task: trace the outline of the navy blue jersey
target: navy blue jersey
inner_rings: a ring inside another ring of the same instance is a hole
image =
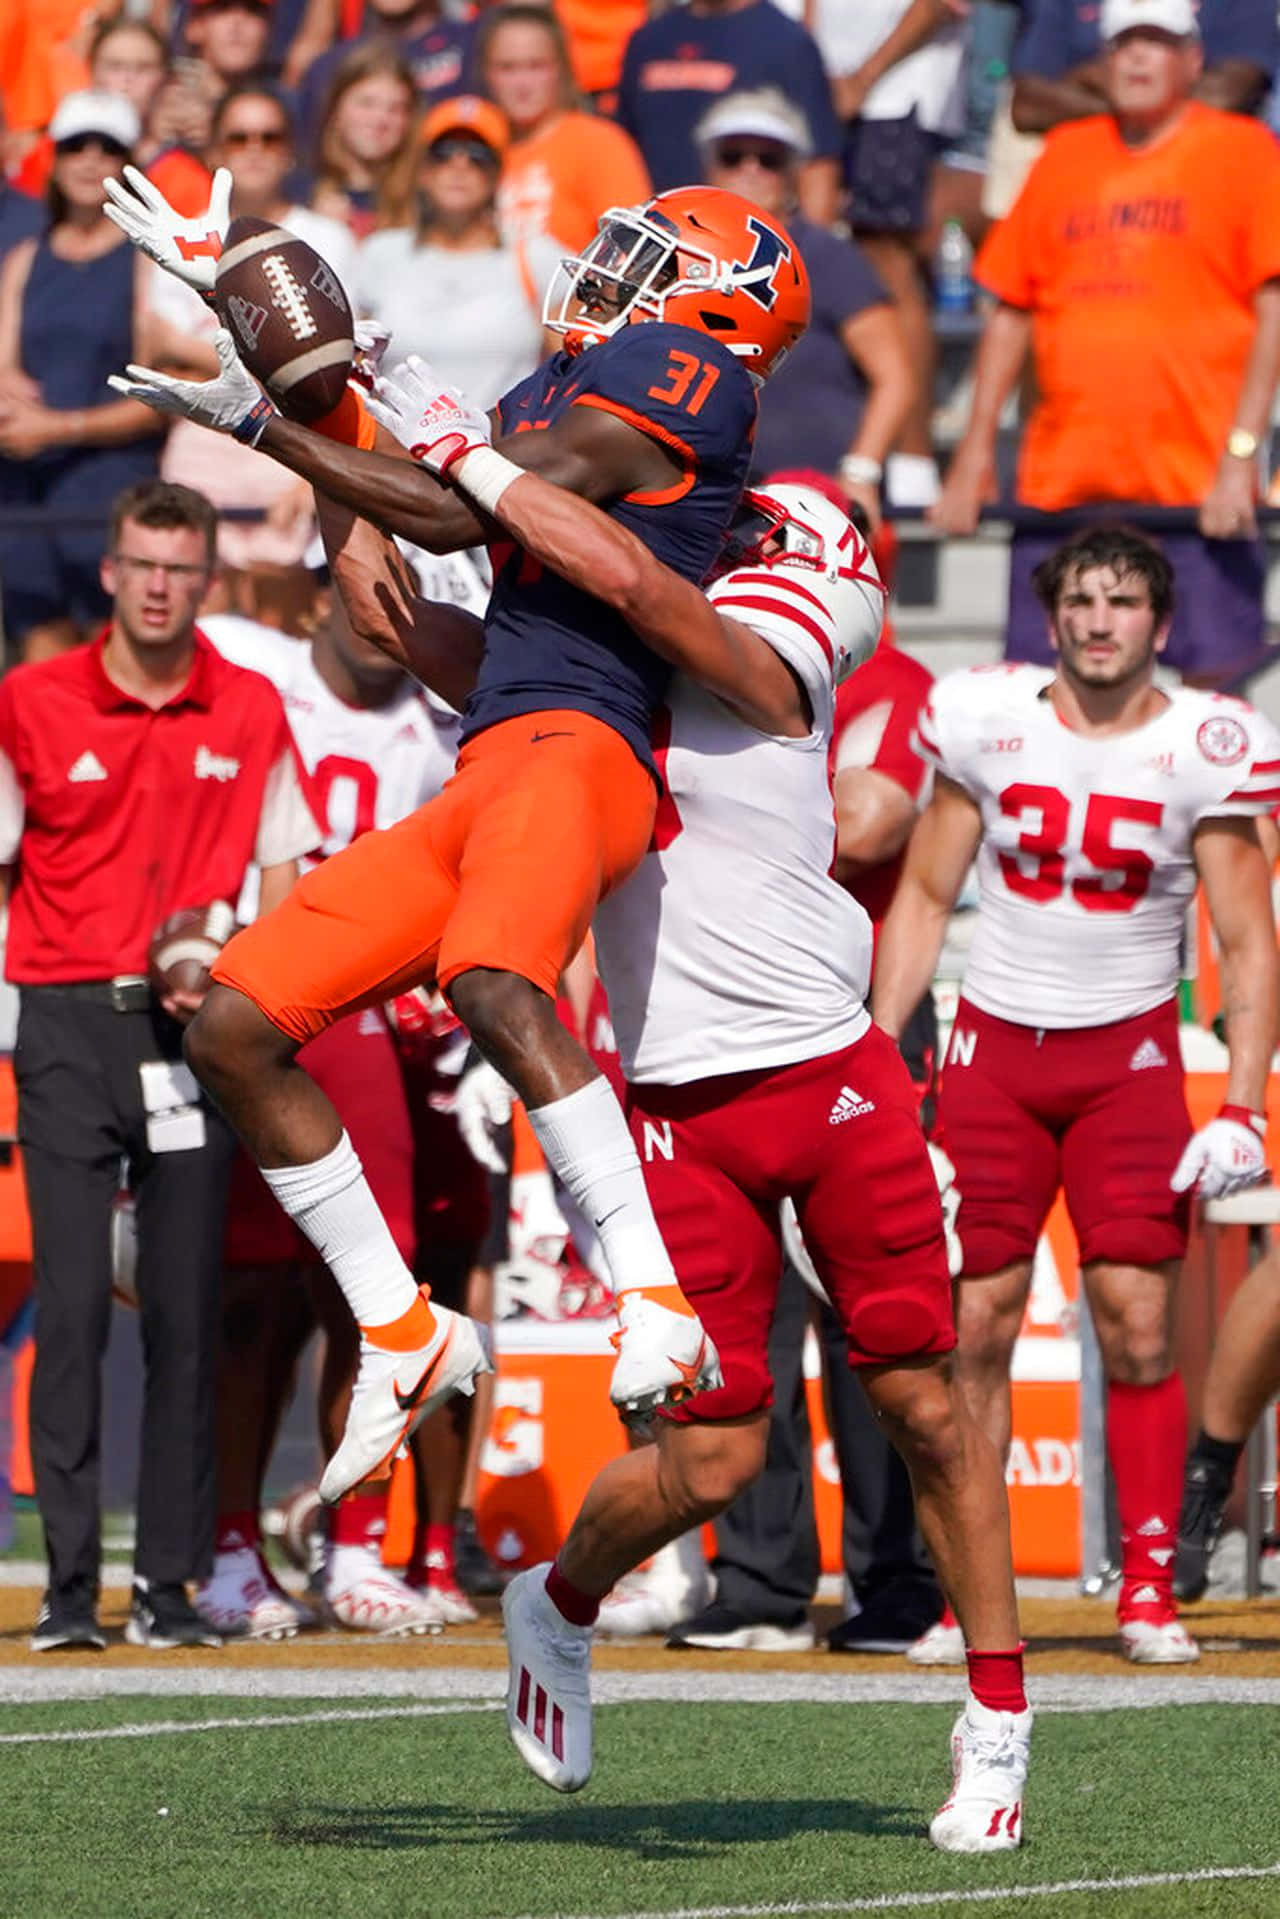
[[[739,499],[749,464],[756,408],[754,388],[743,364],[710,337],[687,327],[644,322],[625,327],[611,338],[574,356],[561,351],[503,398],[498,409],[501,436],[550,425],[574,405],[593,405],[614,413],[681,455],[685,473],[660,492],[636,492],[604,504],[602,509],[641,539],[657,558],[686,578],[700,583],[712,565]],[[665,694],[671,668],[641,642],[620,614],[536,563],[520,548],[496,549],[494,589],[485,621],[485,651],[476,685],[465,710],[462,738],[516,715],[560,708],[590,712],[619,732],[650,767],[649,737],[653,715]]]

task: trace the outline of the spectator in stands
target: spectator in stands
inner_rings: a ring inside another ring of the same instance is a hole
[[[504,161],[499,207],[504,229],[511,235],[550,234],[567,252],[578,253],[594,235],[599,215],[611,206],[636,204],[650,197],[649,175],[631,136],[609,121],[577,111],[573,76],[563,29],[545,7],[529,4],[499,6],[480,25],[475,65],[483,87],[505,115],[513,136]]]
[[[881,518],[880,485],[884,461],[911,404],[914,382],[903,326],[888,292],[858,248],[798,213],[796,204],[801,172],[811,146],[802,115],[777,89],[725,95],[699,121],[697,136],[709,183],[741,194],[784,221],[807,266],[813,295],[810,326],[762,391],[753,462],[760,473],[791,466],[812,467],[838,480],[847,502],[857,502],[874,531]]]
[[[0,266],[14,246],[20,241],[33,238],[42,231],[46,223],[46,214],[39,198],[9,178],[5,170],[0,166]],[[4,144],[6,132],[2,92],[0,95],[0,149]]]
[[[809,219],[829,225],[837,212],[841,135],[821,54],[809,32],[767,0],[688,0],[688,4],[653,18],[636,30],[627,46],[619,92],[618,120],[638,144],[657,192],[688,184],[701,178],[694,128],[717,94],[777,86],[804,113],[814,149],[801,177],[800,204]]]
[[[166,478],[199,486],[220,507],[257,507],[267,511],[265,524],[236,524],[224,519],[219,526],[220,594],[228,606],[290,630],[311,598],[311,583],[301,561],[313,528],[311,491],[256,451],[185,420],[172,427],[161,467]],[[269,86],[253,83],[227,91],[216,111],[208,157],[213,166],[226,165],[233,175],[232,216],[252,215],[284,225],[314,246],[352,296],[355,278],[356,245],[346,226],[291,201],[286,189],[295,164],[293,122],[282,96]],[[148,284],[149,308],[161,358],[203,375],[217,370],[212,338],[218,324],[215,314],[193,291],[171,275],[154,272]]]
[[[375,42],[352,49],[333,73],[332,87],[324,115],[311,203],[316,211],[346,224],[358,240],[364,238],[376,228],[404,226],[412,221],[418,148],[416,95],[411,70],[394,49]]]
[[[1108,94],[1099,7],[1090,0],[1032,0],[1013,58],[1014,84],[1011,108],[1014,124],[1022,133],[1044,133],[1061,123],[1108,111]],[[1280,34],[1273,0],[1198,0],[1197,23],[1203,46],[1203,67],[1193,90],[1195,98],[1222,110],[1251,114],[1261,107],[1280,61]]]
[[[952,463],[934,519],[949,533],[972,532],[984,500],[994,496],[994,452],[1000,414],[1032,347],[1039,393],[1020,447],[1017,501],[1048,512],[1108,502],[1183,508],[1189,530],[1170,532],[1165,544],[1179,578],[1179,602],[1166,660],[1205,685],[1230,681],[1257,665],[1263,644],[1262,555],[1255,520],[1259,443],[1266,432],[1280,363],[1280,150],[1264,127],[1193,99],[1202,59],[1192,0],[1106,0],[1102,11],[1109,114],[1068,123],[1051,134],[1011,212],[985,242],[976,272],[996,299],[979,346],[970,421]],[[1013,539],[1007,648],[1010,659],[1048,660],[1047,624],[1031,585],[1031,571],[1055,544],[1054,537],[1019,532]]]
[[[463,94],[437,104],[423,123],[419,177],[420,211],[416,227],[374,234],[361,248],[357,277],[358,309],[390,331],[389,362],[415,352],[429,359],[438,376],[465,391],[474,404],[486,408],[537,365],[545,350],[541,316],[544,293],[558,266],[559,250],[544,237],[508,242],[500,227],[495,196],[508,135],[503,117],[490,101]]]
[[[160,439],[144,411],[110,394],[106,378],[152,343],[140,330],[142,280],[136,255],[102,211],[102,178],[106,171],[120,177],[140,132],[137,117],[129,103],[116,95],[79,91],[62,100],[50,125],[55,159],[47,196],[48,230],[13,247],[0,274],[0,561],[6,646],[9,657],[41,658],[78,643],[103,616],[109,601],[97,575],[104,543],[105,508],[114,491],[154,473]],[[4,512],[39,509],[25,524],[10,524]]]
[[[450,94],[460,92],[469,81],[472,26],[448,18],[439,0],[366,0],[362,38],[392,44],[409,65],[421,104],[429,105]],[[350,50],[347,44],[337,44],[314,61],[302,79],[300,90],[300,123],[308,150],[316,151],[324,106],[334,73]]]
[[[627,40],[649,15],[646,0],[556,0],[555,10],[568,40],[576,86],[603,115],[616,112],[618,87]]]
[[[122,1175],[136,1188],[145,1384],[129,1641],[156,1649],[217,1643],[191,1608],[184,1583],[203,1574],[212,1556],[214,1504],[214,1375],[226,1192],[234,1138],[181,1063],[182,1029],[199,996],[148,987],[148,955],[155,931],[183,907],[236,898],[251,861],[261,868],[261,910],[280,902],[320,834],[304,798],[280,696],[262,677],[222,663],[193,625],[214,564],[214,509],[199,494],[153,482],[116,499],[104,575],[112,595],[109,626],[90,649],[9,675],[0,687],[1,858],[12,887],[5,972],[22,996],[14,1065],[34,1253],[37,1351],[31,1393],[31,1449],[50,1572],[32,1650],[105,1645],[96,1617],[101,1551],[99,1497],[101,1370],[111,1315],[110,1219]],[[236,776],[206,778],[205,758]]]
[[[863,0],[854,8],[827,0],[818,8],[814,31],[831,75],[836,108],[845,126],[844,167],[849,196],[848,218],[853,233],[896,302],[906,333],[914,373],[911,409],[898,437],[889,477],[889,496],[897,505],[915,507],[933,505],[940,486],[930,433],[936,353],[926,264],[921,256],[932,177],[946,135],[963,125],[964,56],[968,26],[960,0]]]
[[[206,83],[213,99],[230,86],[268,78],[270,70],[268,56],[271,22],[271,0],[192,0],[186,36],[206,69]]]

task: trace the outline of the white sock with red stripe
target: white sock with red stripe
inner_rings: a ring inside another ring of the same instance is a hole
[[[654,1219],[639,1159],[621,1108],[606,1079],[600,1075],[571,1094],[528,1112],[529,1121],[548,1161],[598,1235],[616,1294],[643,1292],[673,1310],[690,1313]]]
[[[313,1244],[333,1274],[357,1322],[363,1326],[387,1327],[412,1309],[419,1300],[419,1288],[400,1253],[371,1190],[346,1130],[331,1153],[306,1165],[261,1169],[263,1177],[288,1215]]]

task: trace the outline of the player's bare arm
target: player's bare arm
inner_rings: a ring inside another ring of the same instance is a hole
[[[465,609],[423,600],[405,557],[390,539],[369,521],[317,494],[317,513],[331,573],[355,635],[375,645],[456,710],[461,710],[474,686],[483,650],[483,622]]]
[[[834,784],[837,826],[836,878],[844,885],[864,870],[894,857],[908,841],[916,818],[916,804],[911,795],[895,778],[870,766],[847,766],[837,773]]]
[[[1277,996],[1280,991],[1280,973],[1268,867],[1252,819],[1213,819],[1201,825],[1193,838],[1193,854],[1219,947],[1223,1013],[1230,1058],[1225,1104],[1264,1113],[1271,1058],[1276,1041]]]
[[[629,530],[539,473],[527,473],[502,492],[495,515],[528,552],[571,582],[616,608],[651,649],[704,685],[752,726],[776,735],[804,738],[813,724],[808,699],[795,675],[770,645],[747,626],[716,611],[699,588],[661,563]]]
[[[982,826],[980,809],[962,786],[939,774],[931,800],[910,839],[904,870],[877,944],[871,1006],[873,1017],[886,1032],[896,1038],[932,981],[950,914],[980,845]]]

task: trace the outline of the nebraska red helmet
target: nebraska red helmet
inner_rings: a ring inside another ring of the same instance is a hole
[[[544,325],[567,336],[570,346],[593,343],[636,321],[654,320],[687,326],[717,339],[761,380],[767,377],[809,324],[810,284],[804,263],[782,224],[739,195],[703,185],[667,191],[638,208],[612,209],[601,216],[598,233],[580,255],[566,259],[544,302]]]

